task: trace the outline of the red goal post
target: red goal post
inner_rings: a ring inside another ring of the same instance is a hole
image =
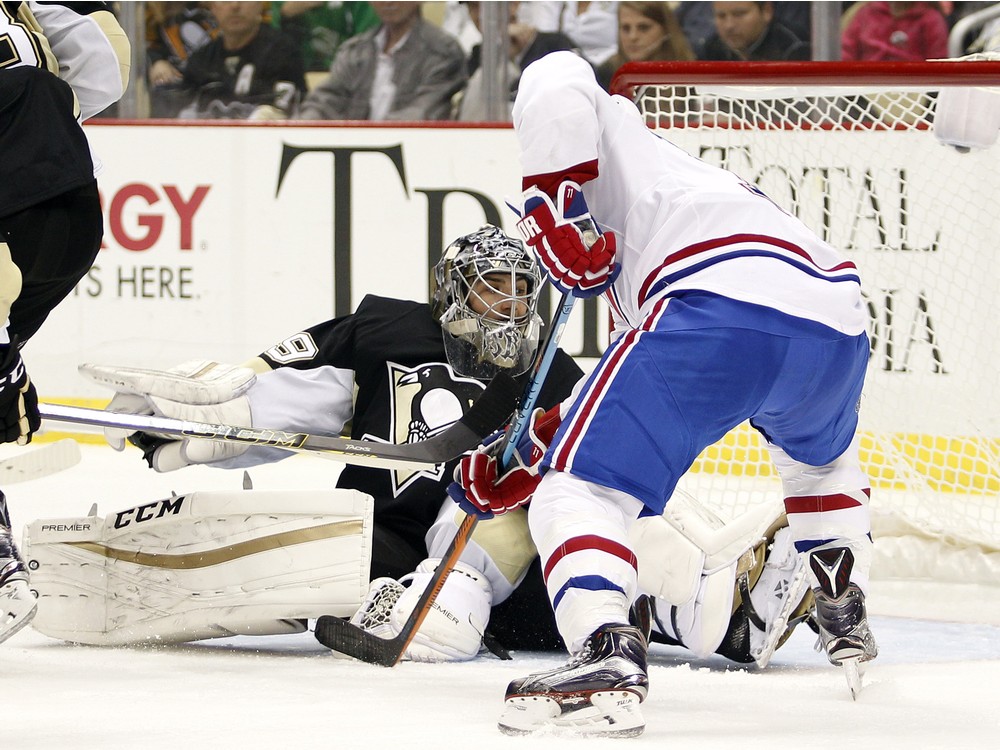
[[[870,318],[872,353],[861,411],[862,461],[872,481],[873,535],[877,541],[873,577],[914,577],[1000,584],[1000,404],[994,396],[1000,361],[1000,145],[963,153],[936,140],[933,126],[938,93],[945,87],[976,87],[1000,94],[1000,61],[947,60],[916,63],[816,62],[709,63],[655,62],[625,64],[614,77],[611,90],[634,100],[650,127],[690,153],[739,173],[858,264]],[[731,518],[751,504],[780,498],[780,485],[756,433],[745,424],[705,451],[680,486]]]

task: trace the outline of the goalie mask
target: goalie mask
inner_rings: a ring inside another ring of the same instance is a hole
[[[476,232],[459,238],[448,247],[435,267],[435,286],[432,302],[432,312],[442,326],[446,353],[449,364],[461,375],[488,380],[502,370],[516,376],[529,369],[537,348],[540,320],[536,311],[541,279],[535,260],[520,241],[507,236],[498,228],[487,225]]]

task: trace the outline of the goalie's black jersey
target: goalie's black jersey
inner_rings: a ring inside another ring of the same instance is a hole
[[[0,216],[6,216],[72,189],[94,182],[94,168],[86,137],[77,119],[78,107],[72,87],[58,77],[58,63],[48,50],[48,42],[23,2],[1,2],[0,7],[0,144]]]
[[[457,374],[446,361],[441,327],[433,317],[428,304],[366,295],[354,314],[324,322],[292,337],[260,355],[272,368],[289,367],[307,371],[333,367],[338,377],[354,379],[354,399],[350,433],[351,438],[400,443],[432,437],[458,419],[484,389],[484,383]],[[424,549],[424,535],[441,508],[457,460],[433,470],[393,470],[347,465],[339,477],[338,486],[366,492],[375,498],[375,522],[401,536],[417,549]],[[560,349],[542,389],[538,405],[547,409],[566,399],[583,373],[570,356]],[[527,373],[518,379],[525,385]]]

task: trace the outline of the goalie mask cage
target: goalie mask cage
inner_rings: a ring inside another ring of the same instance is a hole
[[[997,341],[1000,264],[1000,146],[963,153],[936,141],[933,130],[937,93],[945,86],[1000,87],[1000,63],[985,61],[942,61],[921,63],[631,63],[616,74],[611,91],[633,98],[651,128],[694,155],[739,174],[853,260],[859,267],[870,319],[871,357],[860,414],[862,464],[871,479],[875,578],[909,577],[999,584],[1000,580],[1000,407],[992,394],[1000,363]],[[728,518],[753,504],[781,497],[780,483],[757,433],[745,423],[704,452],[680,485]]]

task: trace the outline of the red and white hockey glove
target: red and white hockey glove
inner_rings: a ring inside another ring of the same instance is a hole
[[[595,296],[605,291],[614,281],[621,268],[615,263],[616,249],[616,237],[612,232],[600,233],[590,214],[579,185],[571,181],[565,181],[558,187],[556,204],[545,192],[533,187],[524,192],[523,217],[517,226],[526,243],[533,249],[548,277],[559,290],[580,298]]]
[[[530,424],[513,455],[510,467],[500,476],[498,451],[502,443],[503,432],[498,432],[475,451],[461,460],[454,473],[454,482],[449,485],[448,493],[466,513],[473,514],[485,519],[511,511],[528,503],[541,479],[539,465],[561,422],[559,405],[546,412],[537,408],[532,414]]]

